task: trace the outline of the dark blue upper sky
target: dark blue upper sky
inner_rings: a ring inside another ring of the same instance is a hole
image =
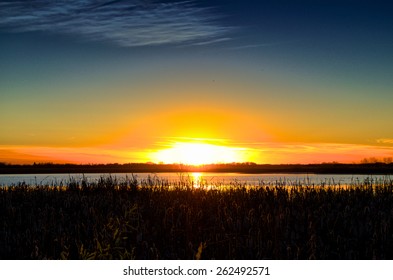
[[[340,82],[345,73],[345,81],[354,83],[364,81],[384,87],[391,85],[390,78],[393,61],[393,5],[387,1],[284,1],[263,0],[229,1],[220,0],[206,1],[158,1],[126,0],[110,1],[104,0],[42,1],[1,1],[0,6],[0,27],[2,75],[7,82],[32,66],[47,69],[50,75],[52,67],[62,66],[59,70],[72,71],[72,60],[77,69],[99,64],[96,57],[109,67],[111,60],[142,60],[144,56],[148,60],[155,56],[192,57],[199,61],[201,54],[207,61],[217,57],[247,61],[264,70],[275,69],[280,72],[299,73],[318,75],[329,82]]]
[[[312,36],[316,39],[344,40],[348,42],[365,39],[384,44],[392,43],[392,4],[387,1],[354,1],[350,0],[336,1],[265,1],[261,0],[231,1],[218,0],[208,1],[153,1],[131,0],[107,1],[103,0],[71,1],[1,1],[0,19],[0,29],[7,32],[37,31],[54,34],[72,34],[94,40],[112,41],[123,46],[161,45],[171,43],[182,43],[191,42],[200,43],[229,38],[247,39],[251,41],[286,40],[304,40]]]

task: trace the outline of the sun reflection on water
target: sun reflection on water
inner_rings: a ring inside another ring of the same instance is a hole
[[[194,188],[200,188],[203,184],[203,180],[202,173],[200,172],[194,172],[190,174],[190,175],[193,185]]]

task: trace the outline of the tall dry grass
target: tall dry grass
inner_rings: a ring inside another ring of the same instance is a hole
[[[95,182],[71,180],[54,186],[50,185],[31,186],[24,184],[0,188],[0,259],[7,259],[393,259],[393,184],[392,180],[355,182],[349,186],[293,184],[288,186],[273,183],[250,186],[235,182],[224,185],[204,185],[203,182],[196,187],[192,180],[183,178],[173,183],[153,176],[141,181],[133,176],[122,180],[109,176]]]

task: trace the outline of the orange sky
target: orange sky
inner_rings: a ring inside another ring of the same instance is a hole
[[[315,141],[305,142],[306,136],[299,136],[299,141],[283,141],[283,136],[275,132],[280,130],[271,125],[265,125],[266,121],[256,114],[251,112],[237,112],[233,109],[193,107],[170,110],[169,112],[165,110],[122,122],[122,129],[115,124],[111,127],[105,128],[102,133],[94,132],[94,126],[91,134],[87,134],[79,142],[75,139],[68,139],[67,131],[60,136],[64,141],[56,141],[50,145],[39,145],[39,141],[21,145],[3,145],[0,150],[0,161],[10,163],[52,162],[57,163],[111,163],[146,162],[185,163],[194,164],[218,162],[249,162],[277,164],[282,163],[316,163],[337,161],[338,162],[357,162],[368,157],[375,157],[380,159],[393,156],[392,139],[378,139],[372,144],[359,144],[319,142]]]
[[[109,100],[104,104],[93,100],[83,111],[84,102],[75,105],[65,104],[48,108],[26,109],[27,114],[9,111],[16,118],[10,118],[8,124],[2,124],[4,132],[0,146],[0,162],[13,163],[51,162],[60,163],[68,162],[75,163],[179,162],[186,163],[208,163],[215,162],[211,157],[212,153],[217,157],[216,162],[245,161],[276,164],[283,163],[357,162],[369,157],[383,158],[393,156],[393,138],[362,137],[361,131],[366,122],[349,125],[348,120],[335,120],[334,115],[330,118],[320,118],[314,113],[309,115],[286,109],[288,105],[280,107],[264,107],[263,103],[259,106],[247,101],[236,102],[229,98],[217,105],[217,98],[223,98],[219,93],[225,89],[231,90],[241,89],[217,88],[217,96],[209,98],[206,89],[202,87],[204,98],[189,98],[182,96],[176,99],[173,93],[170,100],[163,99],[148,106],[144,103],[135,110],[128,110],[126,102]],[[210,145],[198,150],[185,152],[184,144],[188,144],[188,150],[193,150],[189,144]],[[378,135],[380,126],[368,128],[368,134]],[[150,91],[161,91],[156,87],[150,87]],[[322,123],[330,121],[331,127]],[[245,86],[244,90],[256,90]],[[101,114],[108,110],[110,114]]]
[[[379,159],[393,157],[393,87],[391,75],[392,57],[391,45],[386,38],[392,38],[391,24],[380,25],[381,21],[391,22],[392,16],[380,14],[386,9],[379,5],[380,12],[371,14],[368,8],[355,12],[351,4],[327,11],[326,5],[297,5],[290,12],[292,21],[282,17],[282,6],[274,2],[248,5],[240,1],[218,2],[214,5],[207,1],[182,1],[170,4],[158,1],[148,5],[132,3],[132,10],[142,17],[130,17],[121,13],[113,20],[112,16],[123,9],[126,1],[114,1],[100,7],[108,12],[95,14],[95,9],[89,10],[90,26],[80,33],[78,16],[65,18],[61,12],[68,5],[64,1],[29,7],[36,17],[42,17],[46,24],[25,18],[25,5],[17,1],[5,6],[7,16],[0,24],[0,162],[13,163],[51,162],[90,163],[165,162],[202,163],[234,161],[247,161],[276,164],[285,163],[357,162],[372,157]],[[150,21],[152,11],[167,24]],[[304,8],[313,10],[309,18],[304,16]],[[372,19],[366,25],[359,12]],[[55,29],[59,23],[66,29]],[[72,5],[85,5],[75,0]]]

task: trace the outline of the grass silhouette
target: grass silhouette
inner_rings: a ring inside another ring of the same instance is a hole
[[[235,182],[224,185],[195,185],[190,178],[184,177],[173,183],[154,176],[141,180],[133,176],[121,180],[108,175],[94,182],[72,180],[58,185],[27,185],[23,183],[16,185],[0,188],[0,259],[7,259],[393,259],[393,180],[386,180],[357,182],[346,186],[334,185],[311,185],[296,183],[284,186],[278,182],[253,186]]]

